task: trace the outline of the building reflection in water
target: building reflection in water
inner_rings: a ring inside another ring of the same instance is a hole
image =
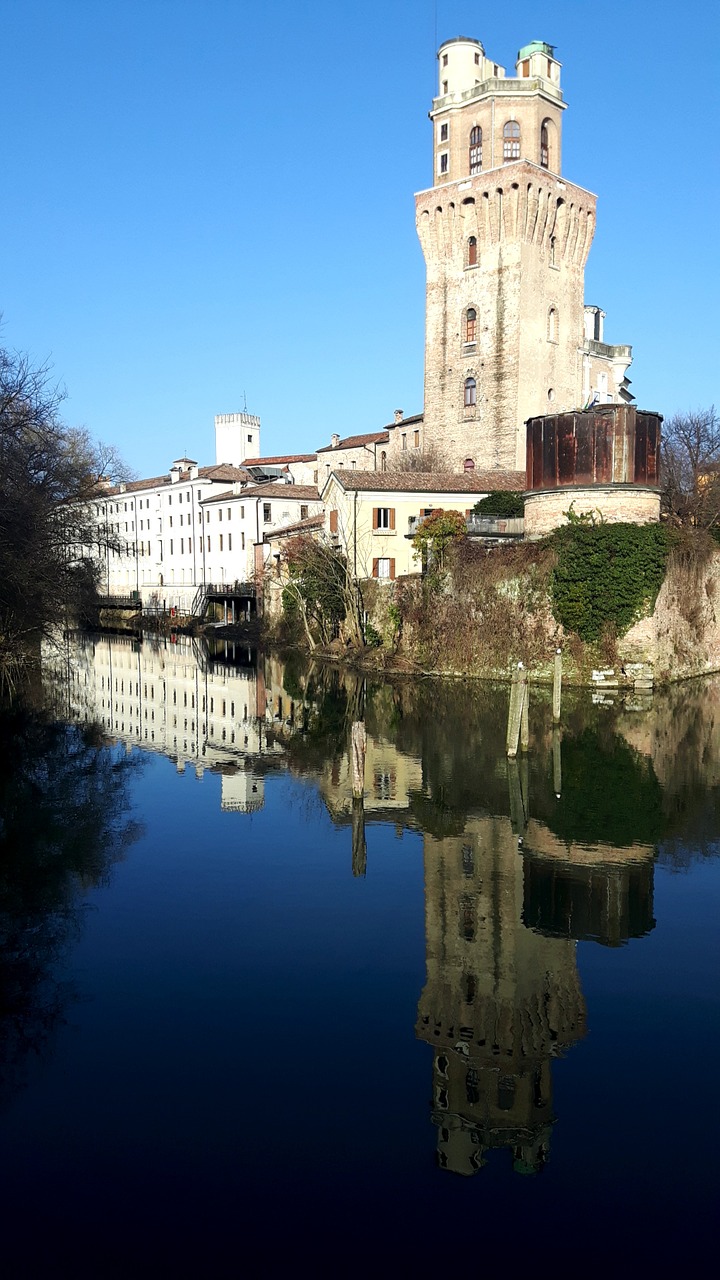
[[[259,664],[254,650],[227,642],[216,646],[214,654],[189,636],[145,638],[142,642],[130,636],[68,636],[61,648],[47,647],[43,658],[45,686],[53,693],[59,711],[78,723],[96,723],[110,740],[165,755],[175,763],[180,774],[192,767],[199,781],[207,770],[221,775],[221,809],[250,814],[264,805],[264,778],[269,769],[280,767],[285,755],[279,730],[294,723],[295,705],[282,688],[282,666],[270,658]]]
[[[493,718],[490,693],[468,704],[456,690],[439,694],[384,686],[369,696],[364,796],[354,796],[348,734],[366,699],[352,676],[286,669],[277,659],[226,645],[212,656],[188,638],[138,642],[128,638],[91,637],[75,641],[49,663],[68,718],[98,722],[111,739],[169,755],[179,769],[220,773],[222,808],[250,814],[264,803],[264,777],[271,768],[312,776],[335,823],[348,828],[351,867],[356,877],[366,874],[368,825],[380,822],[424,832],[426,980],[420,999],[415,1032],[433,1048],[432,1120],[438,1131],[438,1163],[445,1169],[469,1176],[482,1167],[490,1150],[508,1148],[516,1172],[535,1173],[548,1159],[554,1114],[552,1062],[586,1034],[586,1012],[576,962],[577,939],[615,946],[653,929],[653,869],[662,800],[651,751],[639,750],[630,740],[638,723],[578,726],[564,741],[547,727],[537,730],[530,755],[507,765],[496,725],[507,698],[499,694]]]

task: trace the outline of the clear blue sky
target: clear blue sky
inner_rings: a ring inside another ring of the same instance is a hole
[[[436,82],[435,43],[459,34],[480,37],[488,53],[511,71],[518,47],[536,37],[554,43],[563,66],[565,175],[599,194],[597,231],[586,275],[586,299],[605,307],[607,340],[634,344],[633,388],[641,405],[664,413],[717,400],[717,306],[720,191],[717,139],[720,6],[713,0],[672,5],[642,0],[608,0],[600,6],[573,0],[493,6],[459,0],[246,1],[242,0],[0,0],[3,167],[0,207],[0,297],[4,344],[50,361],[68,391],[65,418],[117,447],[140,474],[161,472],[185,450],[201,462],[213,461],[213,415],[244,407],[261,416],[263,452],[305,451],[329,442],[330,433],[378,430],[400,406],[409,414],[422,408],[424,266],[414,227],[413,193],[431,185],[431,136],[427,113]]]

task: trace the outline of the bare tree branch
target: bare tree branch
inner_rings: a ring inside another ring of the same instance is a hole
[[[709,529],[720,522],[720,419],[713,406],[707,409],[695,410],[675,415],[663,424],[662,465],[663,506],[669,519],[678,524],[690,524]]]
[[[6,667],[14,662],[22,667],[29,640],[42,634],[51,626],[92,599],[101,573],[100,550],[108,535],[99,532],[95,509],[102,482],[128,476],[114,449],[95,444],[86,430],[67,427],[58,414],[65,392],[51,381],[48,367],[33,367],[27,356],[0,349],[0,654]]]

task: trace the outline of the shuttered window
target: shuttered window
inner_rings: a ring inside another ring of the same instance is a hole
[[[372,574],[373,578],[380,579],[395,580],[395,558],[382,557],[373,559],[373,567]]]
[[[392,508],[373,508],[373,530],[382,530],[395,531],[395,510]]]

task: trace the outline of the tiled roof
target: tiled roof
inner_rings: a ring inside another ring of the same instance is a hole
[[[169,476],[162,476],[125,482],[126,483],[121,487],[117,485],[109,488],[98,491],[98,496],[103,498],[107,497],[111,497],[115,498],[131,492],[135,492],[170,484]]]
[[[309,454],[291,455],[251,458],[245,459],[244,464],[247,467],[251,466],[274,465],[288,464],[294,462],[311,462],[316,460],[316,453]]]
[[[386,430],[362,435],[355,435],[341,439],[337,446],[329,445],[318,449],[317,453],[333,452],[344,449],[351,448],[357,448],[376,443],[387,443],[389,438]]]
[[[97,496],[102,498],[109,497],[116,498],[129,493],[164,487],[171,487],[173,484],[168,473],[159,476],[129,481],[122,487],[116,485],[108,489],[99,490]],[[241,481],[250,482],[251,478],[246,470],[227,464],[218,465],[198,468],[198,479],[222,482],[237,482]],[[191,481],[191,476],[189,470],[181,473],[176,484]]]
[[[289,485],[269,482],[264,484],[250,486],[241,490],[237,494],[232,490],[223,491],[212,495],[202,500],[202,505],[206,505],[228,501],[232,499],[243,501],[261,497],[266,498],[283,498],[294,501],[319,501],[318,489],[314,486]]]
[[[433,472],[349,471],[341,469],[332,473],[325,484],[325,490],[333,477],[347,491],[372,491],[433,494],[487,493],[496,490],[521,491],[525,489],[526,475],[525,471],[506,471],[502,470],[478,471],[463,473]]]
[[[223,481],[239,481],[247,478],[247,473],[243,467],[239,467],[229,464],[218,464],[218,465],[199,468],[198,473],[199,478]],[[184,473],[180,476],[182,480],[190,479],[189,473]]]
[[[400,421],[387,424],[386,428],[387,432],[391,429],[400,428],[406,425],[415,425],[424,421],[424,414],[420,412],[419,414],[403,417]]]
[[[324,528],[325,518],[323,514],[309,517],[302,520],[275,530],[266,533],[264,540],[267,541],[280,537],[284,537],[299,532],[309,532],[315,529],[320,529]]]

